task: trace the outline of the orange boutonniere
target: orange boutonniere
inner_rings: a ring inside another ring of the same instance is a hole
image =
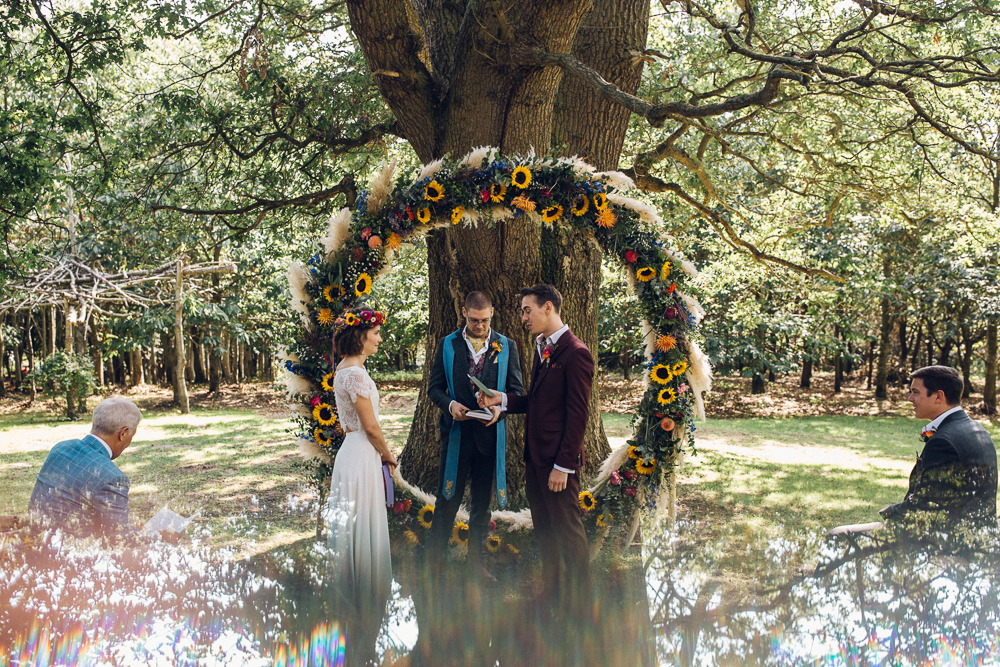
[[[494,364],[498,363],[499,360],[499,356],[502,351],[503,347],[501,341],[497,340],[491,344],[491,348],[493,349],[494,353]]]
[[[921,434],[921,438],[925,441],[929,439],[931,437],[936,433],[936,430],[930,429],[926,429],[928,430],[924,430]]]
[[[541,356],[543,363],[548,364],[551,356],[555,347],[555,346],[550,343],[545,346],[541,352]]]

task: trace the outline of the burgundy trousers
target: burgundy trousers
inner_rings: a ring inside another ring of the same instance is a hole
[[[548,479],[552,468],[540,468],[526,461],[526,492],[542,563],[543,597],[550,601],[554,609],[561,609],[577,615],[588,614],[591,606],[591,597],[588,544],[579,504],[579,474],[569,474],[566,488],[560,492],[551,492],[548,487]]]

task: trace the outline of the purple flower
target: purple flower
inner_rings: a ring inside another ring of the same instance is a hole
[[[628,496],[633,497],[636,495],[637,491],[636,487],[629,485],[631,486],[626,486],[625,490],[625,494]]]
[[[671,319],[677,318],[679,314],[679,310],[674,306],[670,306],[665,310],[664,315],[666,318]]]

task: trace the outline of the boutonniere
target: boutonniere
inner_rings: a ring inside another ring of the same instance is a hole
[[[549,364],[550,358],[556,346],[550,343],[543,348],[541,355],[544,364]]]
[[[494,352],[494,364],[497,364],[499,360],[499,354],[502,352],[503,348],[502,344],[500,340],[495,340],[491,345]]]
[[[921,437],[925,442],[937,432],[933,429],[926,429],[921,433]]]

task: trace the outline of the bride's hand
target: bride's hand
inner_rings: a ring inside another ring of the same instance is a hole
[[[382,457],[382,462],[390,467],[390,474],[394,473],[395,470],[398,464],[394,455],[390,452]]]

